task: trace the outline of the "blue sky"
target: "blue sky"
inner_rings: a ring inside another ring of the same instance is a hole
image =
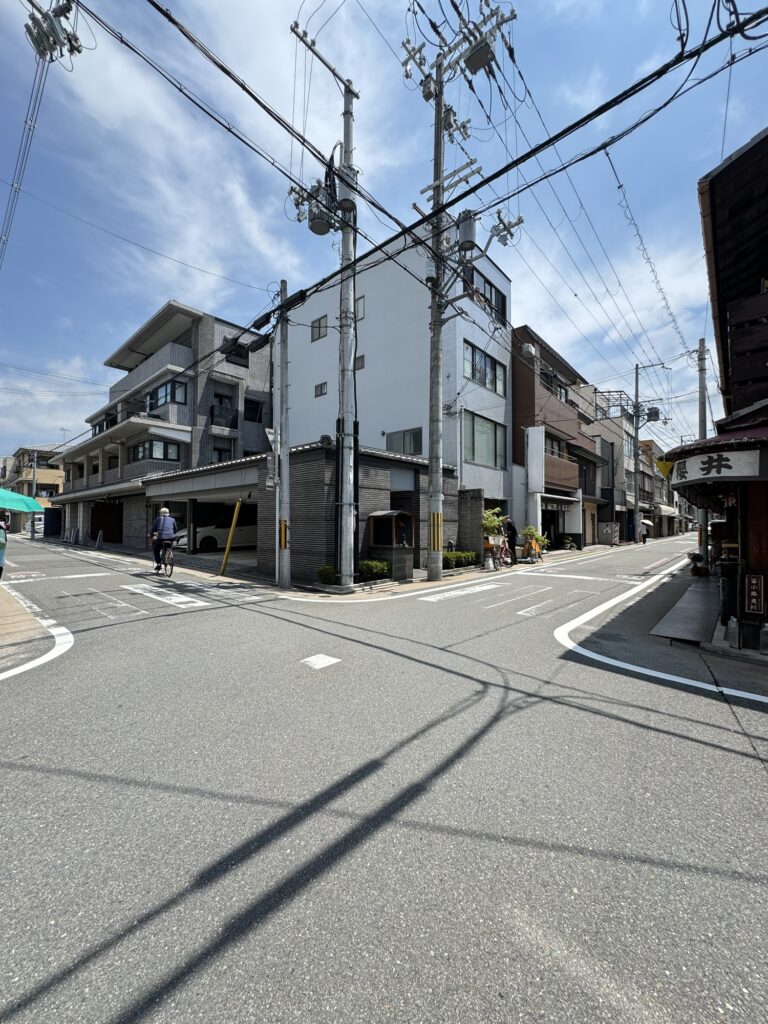
[[[102,361],[170,297],[237,322],[247,322],[266,307],[281,276],[298,289],[335,268],[338,258],[335,236],[317,237],[291,219],[284,178],[195,109],[135,56],[81,18],[77,29],[87,49],[71,63],[51,66],[0,282],[0,455],[22,444],[55,442],[84,430],[83,417],[103,404],[113,374]],[[501,207],[525,219],[514,246],[489,250],[512,280],[510,320],[529,324],[586,376],[606,388],[631,388],[633,363],[670,357],[671,372],[643,377],[643,398],[656,399],[673,421],[656,435],[667,442],[696,430],[695,378],[620,206],[616,180],[605,156],[597,155],[570,172],[576,192],[563,174]],[[167,0],[174,13],[326,154],[341,135],[341,97],[326,70],[309,64],[288,29],[297,15],[327,57],[362,93],[356,108],[356,159],[364,186],[402,220],[415,217],[411,205],[431,179],[432,109],[403,77],[397,54],[404,36],[421,39],[403,0],[277,0],[269,5],[241,0]],[[697,180],[720,162],[728,79],[727,71],[686,95],[611,150],[612,159],[689,349],[705,331],[714,356],[696,189]],[[550,131],[556,131],[667,59],[678,49],[667,0],[615,4],[602,0],[520,0],[511,33],[519,66]],[[306,181],[319,171],[257,107],[205,61],[147,3],[92,0],[93,9]],[[506,86],[507,110],[484,76],[477,76],[478,95],[498,130],[490,128],[480,105],[459,80],[450,85],[446,98],[473,127],[466,147],[487,174],[527,147],[546,136],[530,98],[519,104]],[[10,182],[36,63],[24,34],[25,4],[0,5],[3,59],[0,63],[0,178]],[[768,84],[768,53],[759,53],[733,67],[725,139],[726,156],[766,126],[760,102]],[[685,73],[679,71],[573,136],[558,150],[564,160],[610,136],[668,97]],[[691,2],[691,45],[704,35],[709,4]],[[361,209],[360,226],[381,241],[392,228]],[[693,77],[713,69],[727,57],[727,43],[703,58]],[[203,274],[114,237],[114,233],[209,272]],[[521,100],[524,92],[506,55],[503,68]],[[502,194],[519,183],[514,173],[494,186]],[[443,20],[437,0],[421,0],[436,21]],[[464,163],[467,156],[448,147],[448,166]],[[716,417],[721,411],[714,374],[709,385]],[[541,159],[548,170],[558,163],[552,152]],[[495,198],[487,188],[477,198],[485,205]]]

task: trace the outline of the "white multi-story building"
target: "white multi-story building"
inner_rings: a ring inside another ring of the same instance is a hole
[[[506,508],[510,493],[511,436],[510,333],[508,322],[510,280],[490,258],[481,254],[452,287],[451,294],[459,301],[449,310],[443,328],[443,462],[456,468],[460,490],[482,492],[485,505]],[[427,457],[429,436],[430,292],[424,282],[432,268],[426,251],[412,248],[383,263],[380,255],[358,268],[356,276],[356,387],[360,445],[392,452]],[[338,411],[339,346],[339,284],[317,292],[290,313],[289,343],[290,444],[315,442],[323,435],[335,436]],[[464,315],[451,316],[459,307]]]

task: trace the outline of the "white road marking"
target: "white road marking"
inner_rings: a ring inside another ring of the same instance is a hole
[[[322,654],[318,654],[301,660],[301,662],[316,670],[322,669],[340,661],[341,659],[336,658]]]
[[[65,580],[74,579],[81,579],[97,577],[101,577],[114,574],[111,572],[102,572],[100,573],[94,573],[54,576],[46,576],[42,574],[29,575],[29,577],[21,580],[14,580],[18,583],[37,582],[61,579]]]
[[[564,574],[558,573],[555,578],[562,579],[569,579],[587,581],[613,582],[612,578],[605,578],[582,575]],[[551,570],[542,570],[547,576],[552,575]]]
[[[487,609],[491,609],[522,599],[529,597],[538,592],[542,592],[553,589],[550,587],[541,587],[528,590],[525,593],[519,594],[512,598],[491,605],[483,606]]]
[[[497,588],[502,585],[498,583],[490,583],[488,584],[482,584],[460,590],[446,591],[429,596],[419,597],[418,600],[421,600],[434,602],[485,591]]]
[[[64,627],[55,625],[55,620],[49,619],[41,619],[36,616],[37,620],[54,637],[54,647],[43,655],[26,663],[0,673],[0,681],[12,677],[40,666],[66,653],[74,645],[74,638],[70,631]],[[40,612],[38,608],[7,585],[3,585],[5,590],[15,598],[26,610]]]
[[[529,617],[533,615],[541,608],[548,604],[552,603],[553,599],[549,599],[545,601],[538,604],[522,610],[517,612],[517,614]]]
[[[13,568],[17,568],[17,563],[14,562],[7,558],[5,564]]]
[[[123,585],[120,589],[125,589],[174,606],[188,608],[210,606],[210,602],[204,601],[176,592],[147,584],[137,584],[135,585]]]
[[[126,608],[131,610],[134,614],[139,615],[143,614],[146,615],[150,613],[147,610],[138,608],[138,607],[113,596],[105,594],[104,592],[91,588],[90,593],[98,594],[106,599],[107,606],[115,608]]]
[[[570,633],[621,602],[633,600],[646,589],[669,580],[673,574],[689,563],[687,558],[670,566],[667,574],[654,576],[645,580],[629,590],[605,602],[555,629],[553,634],[555,639],[566,648],[584,657],[619,669],[648,677],[677,683],[709,692],[718,692],[740,698],[768,704],[768,697],[737,689],[719,686],[703,681],[659,671],[616,659],[588,650],[571,639]]]

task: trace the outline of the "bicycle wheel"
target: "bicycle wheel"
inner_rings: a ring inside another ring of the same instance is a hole
[[[503,546],[501,550],[500,555],[500,561],[503,567],[507,567],[512,566],[513,562],[512,556],[510,550],[507,546]]]
[[[163,552],[163,566],[166,577],[171,577],[173,572],[174,564],[173,554],[169,545]]]
[[[498,571],[501,566],[501,561],[498,549],[494,548],[491,555],[494,571]]]

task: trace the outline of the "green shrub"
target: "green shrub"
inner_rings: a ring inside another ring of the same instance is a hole
[[[443,569],[451,569],[478,564],[480,561],[480,557],[478,553],[474,551],[443,551]]]
[[[543,550],[549,543],[549,539],[538,532],[535,526],[529,525],[524,528],[523,532],[524,536],[530,540],[535,540]]]
[[[337,582],[336,569],[334,565],[323,565],[318,570],[318,580],[324,585],[333,585]]]
[[[361,560],[359,564],[359,577],[361,582],[364,582],[391,577],[391,566],[388,560]]]

